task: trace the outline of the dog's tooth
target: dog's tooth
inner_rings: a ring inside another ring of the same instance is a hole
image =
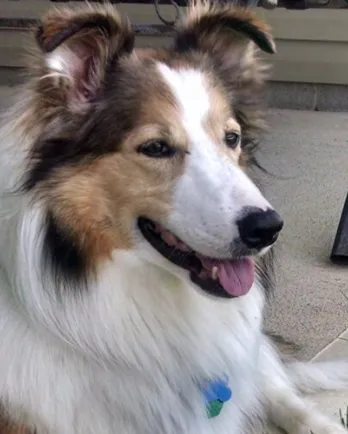
[[[190,248],[185,244],[186,243],[180,242],[178,246],[178,248],[184,252],[189,252],[190,250]]]
[[[156,223],[153,228],[154,231],[160,233],[162,232],[162,227],[158,224]]]
[[[213,280],[217,280],[218,276],[218,267],[216,266],[215,265],[212,269],[211,276]]]
[[[170,246],[176,246],[177,243],[176,238],[174,235],[167,231],[166,232],[162,232],[162,234],[161,235],[163,240]]]

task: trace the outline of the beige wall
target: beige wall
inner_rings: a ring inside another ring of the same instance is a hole
[[[282,9],[267,11],[261,9],[257,12],[266,19],[273,28],[277,41],[278,54],[268,58],[274,65],[274,71],[273,76],[275,81],[308,82],[338,84],[348,84],[348,10],[324,10],[290,11]],[[0,34],[0,66],[9,66],[16,67],[23,66],[23,55],[24,49],[28,43],[28,33],[25,31],[1,29]],[[25,0],[17,1],[1,0],[0,16],[12,18],[37,18],[53,4],[45,0]],[[152,6],[126,5],[119,8],[129,14],[132,21],[136,24],[148,24],[159,23]],[[163,38],[155,37],[138,37],[138,44],[143,45],[147,44],[156,45],[163,43]],[[169,6],[162,9],[166,18],[173,18],[173,9]]]
[[[337,84],[348,84],[348,10],[321,9],[302,11],[289,11],[282,9],[271,11],[260,11],[260,15],[264,16],[272,27],[277,39],[277,49],[278,53],[274,61],[274,79],[281,81],[306,82]]]

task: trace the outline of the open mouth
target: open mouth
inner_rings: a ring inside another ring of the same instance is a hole
[[[249,257],[245,257],[237,259],[215,259],[204,256],[193,250],[175,235],[161,225],[141,216],[138,220],[138,225],[141,232],[145,239],[163,256],[169,261],[182,268],[189,271],[191,280],[203,290],[209,294],[217,297],[228,298],[238,297],[246,294],[250,289],[254,281],[254,263],[253,259]]]

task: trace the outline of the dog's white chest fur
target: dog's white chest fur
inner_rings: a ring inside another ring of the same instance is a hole
[[[263,298],[256,284],[247,296],[229,301],[211,300],[162,271],[149,266],[126,253],[117,255],[113,264],[105,272],[98,288],[93,288],[87,302],[79,306],[71,296],[69,309],[64,313],[64,306],[55,306],[63,311],[53,319],[42,303],[37,314],[46,324],[50,334],[37,333],[34,326],[29,325],[13,309],[1,312],[0,319],[1,335],[7,337],[0,345],[2,368],[6,370],[9,384],[9,404],[16,410],[18,396],[27,403],[27,411],[39,418],[29,422],[49,429],[49,433],[66,434],[109,434],[117,432],[131,434],[217,433],[226,434],[239,432],[244,412],[257,412],[258,386],[257,368]],[[227,374],[233,396],[225,405],[220,415],[212,419],[207,418],[204,397],[200,387],[206,379],[213,379]],[[11,338],[20,331],[23,335],[20,349],[10,344]],[[68,342],[66,349],[61,342],[52,340],[51,331]],[[35,260],[34,253],[28,263],[29,268]],[[0,308],[6,309],[5,296]],[[37,281],[35,291],[42,292]],[[29,287],[35,282],[28,280]]]

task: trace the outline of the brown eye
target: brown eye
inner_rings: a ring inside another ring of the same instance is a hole
[[[228,147],[232,149],[235,149],[240,144],[241,138],[240,134],[236,132],[226,132],[225,137],[225,142]]]
[[[139,146],[138,151],[138,152],[143,154],[151,158],[167,158],[172,157],[175,153],[176,152],[175,148],[171,147],[166,141],[160,140],[153,140],[155,141],[150,141],[146,143]]]

